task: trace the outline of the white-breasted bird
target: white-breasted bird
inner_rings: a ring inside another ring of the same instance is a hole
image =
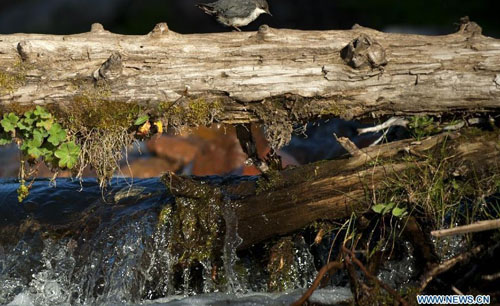
[[[206,4],[197,4],[197,6],[209,15],[216,17],[217,21],[224,25],[232,27],[239,31],[241,31],[239,27],[245,26],[252,22],[262,14],[268,14],[272,16],[269,9],[269,6],[266,0],[220,0],[215,2]]]

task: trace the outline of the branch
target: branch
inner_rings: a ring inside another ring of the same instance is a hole
[[[454,228],[431,231],[431,235],[435,237],[442,237],[468,233],[486,231],[500,228],[500,218],[495,220],[485,220],[466,225],[454,227]]]
[[[485,248],[481,245],[476,247],[471,250],[456,256],[438,265],[426,273],[422,278],[420,285],[420,292],[422,292],[427,286],[436,276],[449,270],[457,264],[468,260],[479,253]]]

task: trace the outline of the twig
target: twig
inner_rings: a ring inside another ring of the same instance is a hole
[[[300,299],[293,303],[292,306],[300,306],[304,304],[318,287],[324,275],[329,271],[333,269],[337,270],[343,267],[345,265],[339,261],[332,261],[327,264],[321,268],[311,286],[303,295]]]
[[[362,134],[370,132],[379,132],[379,131],[387,129],[393,126],[401,126],[405,127],[407,126],[409,122],[405,119],[401,117],[391,117],[391,118],[384,122],[384,123],[371,127],[358,129],[358,134]]]
[[[386,284],[379,280],[377,277],[373,276],[355,256],[355,254],[344,246],[342,246],[342,250],[349,256],[345,258],[355,263],[366,276],[370,279],[375,282],[381,287],[394,297],[395,299],[399,301],[401,305],[408,305],[408,304],[399,294],[399,293]]]
[[[438,275],[442,273],[447,271],[453,267],[458,263],[468,260],[473,256],[474,256],[483,250],[484,246],[480,245],[467,252],[463,253],[448,260],[440,264],[429,271],[423,276],[420,287],[420,291],[424,290],[433,278],[434,279]]]
[[[467,225],[454,227],[454,228],[432,231],[431,234],[436,237],[443,237],[448,236],[468,233],[485,231],[500,228],[500,219],[496,219],[494,220],[485,220],[474,223]]]
[[[483,274],[482,279],[486,280],[491,281],[498,279],[500,279],[500,272],[497,273],[488,275],[484,275]]]

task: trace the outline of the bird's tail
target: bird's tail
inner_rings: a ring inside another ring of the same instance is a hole
[[[214,8],[211,4],[197,4],[195,5],[206,13],[210,15],[214,15],[216,12]]]

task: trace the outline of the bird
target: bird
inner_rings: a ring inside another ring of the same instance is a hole
[[[245,26],[252,22],[264,13],[272,16],[269,9],[269,6],[266,0],[219,0],[215,2],[204,4],[197,4],[196,6],[201,9],[207,14],[216,17],[217,21],[226,26],[232,27],[238,31],[241,31],[239,27]]]

